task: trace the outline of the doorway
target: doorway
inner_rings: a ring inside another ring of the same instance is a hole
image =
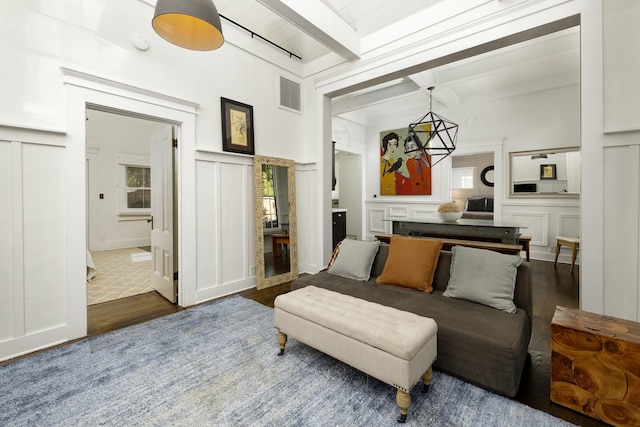
[[[451,181],[451,200],[459,206],[463,213],[463,218],[494,220],[494,180],[493,178],[495,170],[494,161],[494,152],[489,153],[480,153],[464,155],[456,155],[452,156]],[[483,201],[482,206],[476,201]]]
[[[359,153],[336,149],[335,152],[335,171],[336,183],[335,190],[332,190],[332,208],[342,210],[346,210],[346,237],[353,239],[362,239],[363,234],[362,219],[363,193],[362,177],[363,171],[363,156]]]
[[[173,143],[175,129],[171,124],[149,117],[134,116],[128,113],[90,105],[86,110],[87,212],[87,253],[88,263],[87,304],[92,306],[145,294],[159,292],[172,304],[177,302],[177,279],[172,272],[176,271],[177,261],[175,201],[176,164]],[[167,260],[171,261],[168,268],[161,264]]]

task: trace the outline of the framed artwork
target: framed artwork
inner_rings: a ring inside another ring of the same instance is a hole
[[[254,144],[253,115],[253,107],[249,105],[221,97],[222,133],[222,143],[223,151],[254,155]]]
[[[556,165],[554,164],[544,164],[540,165],[540,178],[541,180],[546,179],[556,180]]]
[[[380,195],[432,195],[431,170],[425,152],[413,140],[405,141],[407,137],[407,128],[391,130],[380,132]]]

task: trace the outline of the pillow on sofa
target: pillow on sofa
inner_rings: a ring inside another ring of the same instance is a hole
[[[515,313],[516,309],[513,298],[518,266],[522,263],[522,258],[517,255],[508,255],[488,250],[457,246],[453,246],[452,251],[449,282],[443,296],[462,299],[475,302],[511,313]]]
[[[486,198],[486,204],[485,211],[488,212],[493,212],[494,210],[494,199],[492,198]]]
[[[442,241],[433,239],[413,238],[401,236],[391,236],[388,257],[381,275],[376,279],[377,283],[393,285],[416,289],[429,294],[432,290],[432,283],[443,243]]]
[[[330,269],[334,263],[337,257],[342,241],[339,241],[333,251],[332,256],[327,266],[327,269]]]
[[[486,203],[486,198],[468,198],[467,201],[467,211],[478,211],[483,212],[485,211]]]
[[[381,275],[383,271],[389,252],[389,244],[387,243],[381,242],[374,260],[371,273],[371,277],[377,277]]]
[[[328,270],[329,273],[361,281],[365,281],[369,280],[373,262],[379,247],[380,241],[364,241],[349,239],[344,239],[340,244],[338,253],[332,265]]]

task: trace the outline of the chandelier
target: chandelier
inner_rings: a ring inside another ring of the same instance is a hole
[[[407,154],[417,151],[424,151],[428,165],[432,167],[441,161],[455,150],[458,131],[458,125],[440,116],[432,111],[432,93],[434,86],[428,88],[429,92],[430,107],[429,112],[417,121],[409,125],[405,144],[410,141],[414,142],[417,148],[407,151]],[[439,158],[434,161],[438,156]]]

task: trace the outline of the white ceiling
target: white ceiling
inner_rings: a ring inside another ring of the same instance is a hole
[[[374,120],[391,110],[418,108],[428,105],[428,87],[433,86],[434,109],[453,107],[566,86],[579,83],[579,29],[576,27],[427,71],[333,99],[333,114],[354,113],[367,121]],[[321,36],[313,25],[293,18],[282,12],[282,6],[288,0],[214,0],[219,13],[301,57],[302,62],[306,64],[333,52],[345,56],[343,51]],[[452,0],[319,0],[354,31],[359,39],[400,21],[416,13]],[[223,20],[223,25],[234,25]]]
[[[213,0],[219,13],[302,58],[303,63],[311,62],[330,53],[331,49],[300,29],[302,24],[289,22],[264,5],[275,3],[267,0]],[[300,1],[320,1],[341,18],[361,38],[381,29],[381,23],[387,26],[395,23],[417,12],[427,8],[442,0],[296,0]],[[229,23],[223,20],[223,26]]]
[[[353,112],[370,122],[385,116],[390,111],[397,111],[421,109],[426,113],[429,102],[429,92],[427,88],[433,86],[433,99],[434,109],[452,108],[548,90],[579,83],[580,71],[579,29],[576,27],[463,60],[406,77],[400,81],[392,82],[333,99],[333,112],[338,114]]]

